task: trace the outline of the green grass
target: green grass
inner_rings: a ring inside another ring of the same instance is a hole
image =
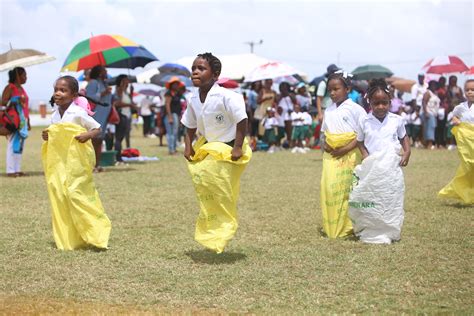
[[[473,313],[473,208],[462,206],[456,202],[436,199],[436,194],[452,177],[458,164],[457,152],[415,150],[406,170],[405,219],[401,242],[389,246],[369,245],[347,240],[328,240],[320,236],[321,217],[319,194],[321,167],[321,153],[317,150],[305,155],[255,153],[241,180],[241,195],[239,203],[240,228],[223,255],[216,255],[205,250],[194,241],[194,224],[198,214],[198,205],[184,159],[180,156],[167,156],[165,148],[156,146],[158,140],[142,139],[136,130],[131,143],[146,155],[158,155],[162,161],[111,168],[95,177],[100,196],[113,225],[109,250],[105,252],[86,250],[63,252],[55,249],[51,228],[50,207],[41,164],[40,149],[40,129],[36,128],[26,142],[23,165],[29,177],[12,179],[1,176],[0,239],[0,313],[30,312],[129,313],[133,312],[196,313],[248,312],[273,314],[332,313]],[[0,157],[5,156],[5,140],[0,146]],[[1,158],[0,167],[4,173],[5,164]]]

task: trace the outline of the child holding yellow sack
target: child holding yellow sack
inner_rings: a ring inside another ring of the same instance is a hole
[[[53,100],[57,107],[52,115],[52,125],[42,132],[42,137],[45,142],[42,147],[42,156],[48,191],[52,208],[52,215],[53,233],[57,248],[63,250],[71,250],[91,246],[106,250],[111,229],[110,221],[105,213],[93,181],[92,172],[95,162],[95,154],[90,140],[100,134],[100,124],[92,118],[82,106],[87,101],[78,96],[78,81],[72,76],[62,76],[55,82]]]
[[[323,124],[321,130],[326,138],[324,146],[322,175],[321,180],[321,191],[320,196],[323,221],[323,232],[330,238],[344,237],[352,234],[352,225],[348,215],[348,203],[352,180],[352,173],[354,168],[360,161],[360,154],[357,148],[356,132],[360,121],[366,114],[365,110],[359,105],[351,100],[348,96],[351,84],[351,75],[342,71],[338,71],[328,77],[328,91],[333,103],[325,110]]]
[[[456,106],[453,110],[453,117],[451,122],[454,126],[452,132],[456,139],[458,152],[461,160],[461,165],[459,166],[454,179],[439,192],[437,196],[444,198],[452,198],[460,200],[466,204],[474,204],[474,79],[470,79],[465,82],[465,96],[467,101]]]
[[[196,224],[195,239],[204,246],[218,253],[222,253],[228,241],[233,238],[238,226],[237,217],[237,202],[239,193],[240,177],[251,157],[251,150],[245,139],[247,124],[247,116],[243,96],[221,87],[216,83],[221,71],[221,61],[210,53],[204,53],[197,56],[192,65],[192,79],[194,86],[198,88],[192,97],[191,101],[183,115],[181,122],[187,127],[184,155],[188,162],[188,168],[190,172],[200,206],[200,213]],[[196,132],[203,136],[192,145]]]

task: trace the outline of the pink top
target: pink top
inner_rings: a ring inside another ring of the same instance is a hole
[[[12,94],[11,96],[13,97],[17,96],[21,97],[23,96],[24,97],[24,101],[23,105],[24,113],[25,118],[29,119],[29,99],[27,94],[24,88],[21,89],[21,93],[20,91],[16,85],[12,83],[9,83],[9,87],[11,88]]]

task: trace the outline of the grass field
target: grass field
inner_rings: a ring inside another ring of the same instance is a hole
[[[111,168],[95,177],[100,196],[113,225],[109,251],[103,252],[87,250],[64,252],[55,249],[52,233],[49,202],[42,170],[40,152],[40,128],[35,128],[26,144],[23,165],[28,177],[12,179],[4,177],[6,141],[2,139],[0,146],[1,229],[0,234],[0,313],[194,313],[199,314],[220,313],[313,314],[342,313],[452,313],[473,314],[473,227],[474,209],[454,202],[436,199],[436,194],[452,177],[458,164],[457,152],[415,150],[406,170],[405,219],[401,242],[388,246],[368,245],[348,240],[328,240],[320,236],[321,218],[319,195],[321,168],[321,153],[315,150],[306,155],[294,155],[288,152],[269,154],[257,152],[243,175],[239,206],[240,228],[223,255],[216,255],[205,250],[193,240],[194,224],[198,214],[198,206],[184,158],[180,156],[167,156],[165,148],[156,146],[158,140],[142,139],[136,130],[131,143],[146,155],[158,155],[162,161]]]

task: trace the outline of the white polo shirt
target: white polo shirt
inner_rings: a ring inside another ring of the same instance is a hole
[[[292,126],[302,126],[304,125],[305,115],[304,117],[304,112],[292,112],[290,116],[292,121]]]
[[[282,115],[284,120],[286,121],[291,120],[291,116],[290,112],[291,112],[294,110],[293,101],[292,101],[290,96],[285,96],[287,97],[284,97],[279,101],[278,106],[282,108],[283,110]]]
[[[264,121],[264,128],[267,129],[271,129],[277,126],[278,126],[278,122],[276,118],[274,117],[267,117],[263,119]]]
[[[71,123],[82,126],[87,130],[90,131],[90,130],[100,128],[101,125],[93,118],[87,114],[87,112],[82,108],[74,104],[71,104],[64,113],[62,117],[61,117],[59,112],[59,108],[56,106],[54,111],[51,117],[51,124],[64,123]]]
[[[234,140],[236,136],[236,125],[243,120],[247,118],[245,103],[242,95],[215,84],[208,93],[204,103],[200,102],[199,89],[196,89],[191,98],[191,100],[180,122],[188,128],[197,128],[198,132],[209,142],[219,141],[220,142],[229,142]]]
[[[422,109],[422,103],[423,97],[426,92],[428,87],[427,84],[419,85],[421,84],[417,83],[413,85],[411,89],[411,98],[416,101],[416,105],[421,107]]]
[[[454,116],[455,116],[461,120],[461,122],[465,122],[474,123],[474,104],[472,104],[469,108],[468,102],[463,102],[455,107],[452,112]]]
[[[358,104],[354,102],[350,99],[348,99],[338,106],[334,103],[325,110],[323,124],[321,130],[323,132],[327,131],[328,133],[338,134],[350,132],[357,132],[359,121],[367,115],[364,109]]]
[[[312,116],[307,112],[303,112],[304,121],[304,125],[306,125],[311,126],[313,121]]]
[[[361,119],[358,132],[357,133],[357,141],[361,142],[363,141],[365,146],[370,154],[382,149],[389,143],[393,144],[396,148],[400,146],[400,139],[406,136],[405,124],[401,116],[388,112],[383,121],[381,122],[371,113],[364,118]]]

